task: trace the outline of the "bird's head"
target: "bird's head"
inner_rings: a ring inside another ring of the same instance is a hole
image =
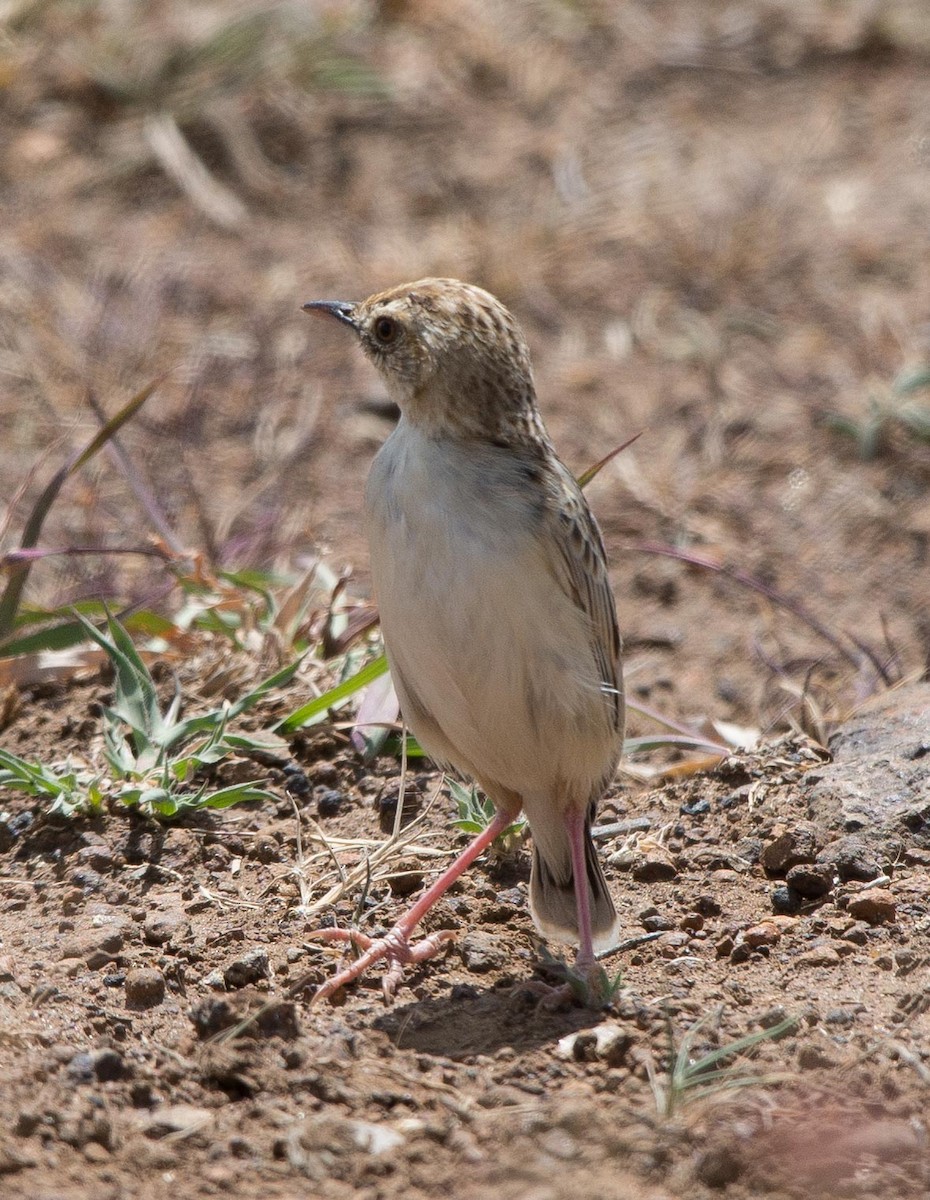
[[[305,310],[330,315],[353,329],[365,353],[377,368],[390,393],[408,419],[435,436],[479,437],[485,440],[521,440],[521,431],[539,437],[532,373],[526,341],[510,312],[482,288],[451,279],[428,278],[378,293],[361,302],[315,301],[304,305]]]

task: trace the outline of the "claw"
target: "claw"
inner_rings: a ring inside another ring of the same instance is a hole
[[[456,938],[453,930],[436,931],[411,946],[408,932],[400,925],[396,925],[382,938],[373,939],[359,931],[339,929],[322,929],[315,931],[311,936],[322,941],[348,943],[363,951],[357,959],[319,987],[311,1000],[311,1004],[333,995],[343,987],[361,977],[370,966],[383,959],[389,964],[382,980],[382,989],[386,1003],[390,1003],[403,978],[405,965],[425,962],[440,952],[444,944]]]

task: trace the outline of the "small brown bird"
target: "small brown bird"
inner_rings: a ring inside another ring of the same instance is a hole
[[[496,806],[494,820],[381,940],[353,931],[326,931],[328,938],[351,942],[365,952],[318,991],[318,997],[331,994],[379,959],[387,959],[384,992],[390,998],[406,963],[428,959],[451,934],[439,932],[412,946],[409,937],[431,905],[524,809],[534,840],[529,905],[538,930],[549,938],[578,945],[576,968],[590,971],[597,953],[616,945],[619,923],[590,835],[592,816],[619,763],[624,723],[621,644],[600,531],[576,481],[558,458],[540,417],[526,342],[511,314],[488,291],[451,279],[423,279],[357,302],[315,301],[303,307],[330,315],[351,328],[401,410],[400,422],[373,461],[366,490],[372,574],[387,655],[405,720],[431,758],[474,778]]]

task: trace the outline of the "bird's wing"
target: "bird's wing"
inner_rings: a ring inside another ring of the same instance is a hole
[[[549,509],[553,545],[558,548],[553,565],[565,591],[589,619],[592,633],[592,649],[604,689],[605,700],[612,709],[616,729],[622,729],[624,709],[621,654],[622,646],[617,620],[615,604],[608,577],[605,552],[599,528],[578,485],[567,469],[560,464],[553,481],[555,502]]]

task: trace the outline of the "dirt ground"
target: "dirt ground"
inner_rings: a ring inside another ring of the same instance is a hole
[[[930,23],[920,3],[470,3],[10,5],[0,53],[0,491],[5,552],[51,472],[98,427],[90,397],[108,413],[164,371],[158,391],[122,433],[123,465],[105,453],[69,482],[44,527],[43,547],[137,546],[151,535],[219,564],[291,571],[320,550],[360,597],[368,588],[358,508],[367,464],[393,418],[373,377],[346,339],[299,313],[304,299],[353,298],[426,273],[470,278],[497,293],[527,329],[544,416],[567,464],[579,471],[637,432],[640,436],[588,489],[605,534],[625,643],[632,737],[656,732],[645,707],[705,733],[737,724],[766,740],[706,773],[648,776],[655,759],[637,754],[604,801],[598,845],[628,929],[619,994],[609,1011],[543,1004],[530,982],[547,976],[525,907],[529,852],[478,864],[426,922],[459,934],[446,955],[412,973],[390,1009],[371,978],[329,1006],[308,1001],[338,959],[310,936],[323,921],[382,928],[460,841],[433,772],[416,772],[408,802],[424,817],[404,860],[321,915],[307,911],[332,847],[344,871],[389,830],[400,768],[389,757],[364,765],[337,728],[301,735],[261,772],[279,801],[163,824],[117,810],[67,822],[8,788],[0,801],[0,1195],[45,1200],[187,1197],[501,1197],[514,1200],[791,1197],[922,1198],[930,1194],[928,997],[930,825],[930,517],[929,393],[907,386],[930,361]],[[3,696],[2,748],[38,761],[98,762],[110,678],[93,668],[67,683],[34,683]],[[31,573],[29,602],[49,606],[96,594],[173,613],[183,601],[173,573],[143,556],[46,558]],[[205,665],[229,657],[224,641],[206,636],[176,669],[190,711],[207,695]],[[788,1018],[796,1025],[701,1080],[686,1064]],[[307,671],[249,718],[260,729],[298,706],[314,682]],[[282,1002],[240,1038],[215,1037],[273,997]],[[267,655],[232,655],[239,684],[267,675]]]

